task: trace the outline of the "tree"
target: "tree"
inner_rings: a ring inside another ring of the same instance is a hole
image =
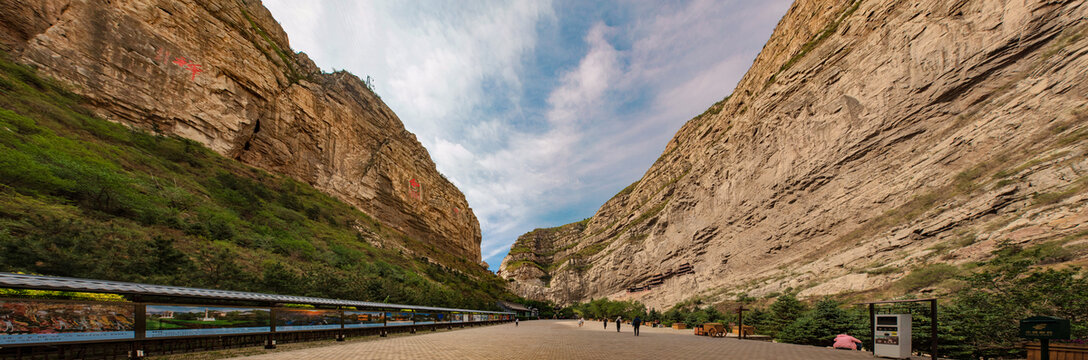
[[[156,235],[150,245],[150,257],[152,260],[152,271],[157,275],[173,275],[180,271],[191,267],[191,260],[183,253],[174,247],[175,239]]]
[[[262,280],[264,287],[273,293],[280,294],[288,294],[295,293],[300,286],[301,279],[292,271],[280,262],[270,262],[265,263],[263,267]]]
[[[1001,252],[1010,250],[1001,248],[996,259],[990,262],[992,268],[963,278],[969,285],[956,294],[951,305],[943,308],[939,316],[943,324],[948,326],[949,336],[962,339],[967,348],[949,348],[941,351],[956,352],[957,358],[1008,357],[1022,356],[1023,352],[1019,345],[1018,321],[1030,316],[1041,315],[1061,317],[1070,320],[1073,338],[1088,338],[1088,303],[1088,276],[1079,268],[1068,268],[1060,270],[1029,271],[1034,261],[1001,256]],[[948,342],[941,341],[943,350]]]
[[[825,298],[815,304],[813,309],[805,313],[798,319],[781,330],[778,338],[785,342],[821,346],[831,346],[836,335],[846,333],[860,334],[867,327],[868,323],[841,308],[841,303],[829,298]]]
[[[760,331],[776,338],[778,333],[801,317],[802,314],[807,310],[807,306],[798,300],[794,294],[786,294],[778,297],[775,302],[771,305],[768,318],[766,322],[767,328]]]

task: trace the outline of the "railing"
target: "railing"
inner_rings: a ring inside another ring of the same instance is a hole
[[[263,345],[272,349],[279,343],[334,339],[342,342],[346,337],[373,335],[384,336],[391,332],[411,332],[512,321],[512,313],[349,301],[203,289],[196,289],[66,278],[52,278],[0,273],[0,286],[26,289],[105,292],[120,294],[131,301],[110,302],[8,298],[0,299],[0,359],[137,359],[145,356]],[[282,306],[286,304],[304,305],[304,308]]]
[[[1050,359],[1063,360],[1088,360],[1088,344],[1058,343],[1049,343]],[[1027,360],[1038,360],[1042,359],[1042,353],[1040,343],[1034,342],[1024,344],[1027,351]]]

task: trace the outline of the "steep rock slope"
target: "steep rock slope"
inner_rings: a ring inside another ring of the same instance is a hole
[[[42,77],[29,67],[11,62],[6,53],[0,55],[0,271],[17,272],[235,290],[483,309],[494,308],[496,299],[510,300],[504,281],[469,259],[406,236],[347,204],[294,179],[258,169],[220,155],[194,141],[172,135],[158,135],[95,117],[83,99],[57,80]]]
[[[345,72],[323,73],[303,54],[291,52],[286,34],[259,1],[131,0],[124,1],[36,0],[6,3],[0,10],[0,42],[18,61],[38,68],[45,74],[67,82],[94,107],[99,116],[144,130],[179,135],[199,142],[221,154],[269,171],[285,174],[327,192],[408,235],[465,258],[480,261],[480,226],[461,192],[437,171],[427,152],[390,109],[358,78]]]
[[[566,303],[602,297],[639,299],[659,309],[696,295],[726,300],[742,292],[757,296],[792,290],[808,296],[872,290],[927,291],[939,284],[891,287],[912,272],[940,263],[963,265],[990,258],[997,249],[1013,246],[1038,249],[1042,264],[1088,264],[1088,172],[1088,96],[1088,4],[1080,1],[1009,1],[987,0],[933,1],[853,0],[835,2],[799,0],[790,8],[733,94],[685,124],[644,177],[609,200],[582,226],[567,225],[537,242],[519,239],[500,269],[520,295]],[[670,276],[649,290],[639,289],[686,263],[693,265],[695,274]]]

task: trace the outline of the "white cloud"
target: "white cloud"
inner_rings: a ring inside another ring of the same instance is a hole
[[[589,120],[586,112],[591,110],[601,99],[604,93],[620,74],[619,61],[619,53],[605,38],[606,33],[611,29],[603,23],[599,22],[591,28],[585,38],[585,42],[589,45],[589,52],[582,58],[578,67],[562,76],[561,86],[551,93],[548,99],[548,103],[551,107],[547,117],[552,126],[561,127],[573,126],[575,122]]]

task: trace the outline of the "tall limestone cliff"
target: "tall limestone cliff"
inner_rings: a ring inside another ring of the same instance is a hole
[[[938,286],[898,287],[904,277],[990,259],[997,249],[1010,246],[1037,249],[1042,266],[1088,263],[1088,3],[1081,1],[1009,0],[860,0],[832,1],[796,0],[732,95],[683,125],[642,179],[610,199],[588,221],[532,232],[519,238],[500,268],[513,290],[524,296],[567,303],[595,298],[638,299],[659,310],[696,295],[726,301],[743,292],[754,297],[793,290],[809,296],[876,290],[931,291]],[[689,263],[695,272],[677,271]]]
[[[462,193],[437,171],[428,153],[386,105],[359,78],[346,72],[324,73],[304,54],[291,51],[286,34],[258,0],[133,0],[111,1],[81,0],[6,1],[0,9],[0,41],[12,57],[60,80],[68,82],[105,118],[150,131],[179,135],[199,142],[220,153],[257,167],[291,176],[335,196],[408,235],[465,258],[480,261],[480,226]]]

